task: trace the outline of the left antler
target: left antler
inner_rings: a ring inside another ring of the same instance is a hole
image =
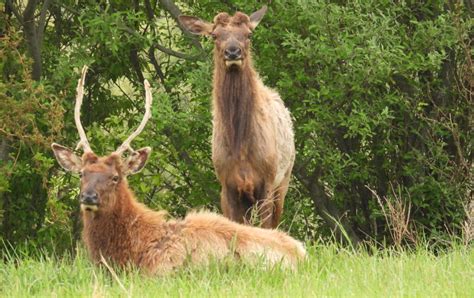
[[[74,111],[74,118],[75,122],[80,138],[80,140],[76,146],[76,150],[82,147],[84,153],[88,152],[92,152],[92,150],[89,143],[85,132],[80,119],[81,108],[83,100],[84,92],[84,84],[87,71],[88,67],[84,66],[82,70],[81,78],[79,79],[76,91],[77,92],[76,97],[76,101]]]
[[[127,151],[133,152],[134,151],[131,147],[130,144],[132,140],[140,134],[143,130],[146,124],[151,117],[152,96],[149,82],[145,79],[144,81],[145,93],[145,113],[143,118],[139,126],[134,133],[131,134],[115,152],[116,153],[120,155]]]

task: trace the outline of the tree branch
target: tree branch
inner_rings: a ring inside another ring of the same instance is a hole
[[[36,0],[29,0],[27,3],[27,4],[23,13],[23,21],[25,22],[30,21],[34,21],[34,15],[38,1]]]
[[[34,15],[38,2],[37,0],[28,0],[27,4],[23,13],[23,23],[25,38],[27,42],[28,48],[33,61],[32,70],[32,79],[38,82],[41,78],[42,72],[42,65],[41,50],[38,38],[36,27],[35,19],[35,15]]]
[[[40,48],[42,47],[43,37],[43,36],[47,21],[46,17],[49,6],[51,4],[51,0],[45,0],[43,4],[43,6],[40,13],[40,18],[37,26],[38,30],[37,31],[37,35],[38,43]]]
[[[147,16],[147,18],[150,22],[154,17],[154,11],[152,6],[149,0],[146,0],[144,1],[146,14]]]
[[[16,7],[14,5],[12,1],[13,0],[6,0],[6,7],[11,11],[21,24],[23,24],[23,19],[20,13]]]
[[[153,47],[169,55],[179,58],[187,60],[195,61],[200,59],[200,56],[192,56],[170,49],[165,47],[155,42],[153,45]],[[143,39],[143,36],[142,36],[137,32],[131,28],[123,25],[119,27],[121,28],[120,29],[140,39]]]
[[[154,52],[155,50],[154,46],[152,45],[149,50],[148,52],[148,56],[150,61],[154,67],[156,73],[165,89],[165,91],[169,94],[171,91],[169,87],[167,85],[165,80],[165,76],[161,68],[161,67],[156,59]]]
[[[80,13],[78,10],[63,3],[63,1],[54,1],[54,5],[58,7],[58,6],[63,8],[67,11],[77,16],[81,14]]]
[[[178,26],[182,31],[185,36],[188,37],[193,45],[200,50],[202,50],[202,46],[199,41],[198,38],[183,27],[178,18],[182,13],[178,6],[171,0],[159,0],[160,3],[163,8],[168,12],[178,25]]]
[[[139,82],[143,82],[144,81],[144,77],[140,67],[140,63],[138,55],[137,50],[134,46],[130,51],[130,60],[132,67],[134,70],[137,76]]]
[[[194,61],[199,60],[202,58],[199,56],[192,56],[173,50],[165,47],[157,43],[154,43],[153,46],[154,47],[162,52],[171,56],[187,60],[189,60]]]
[[[324,189],[324,185],[319,181],[320,169],[315,170],[311,174],[307,172],[306,168],[303,163],[298,163],[298,161],[293,172],[295,176],[307,190],[313,202],[315,212],[320,216],[333,231],[335,231],[338,238],[343,239],[345,234],[347,235],[349,241],[354,245],[358,245],[361,241],[349,223],[343,216]]]

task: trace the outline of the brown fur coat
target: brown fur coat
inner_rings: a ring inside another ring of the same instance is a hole
[[[165,213],[152,211],[142,204],[135,201],[124,179],[116,193],[118,197],[114,198],[115,208],[108,210],[100,210],[96,212],[83,212],[83,219],[84,225],[83,238],[87,248],[93,260],[97,262],[101,262],[101,255],[108,261],[120,266],[132,265],[143,269],[150,274],[164,274],[183,266],[188,262],[198,265],[206,264],[210,259],[220,259],[230,256],[250,262],[262,258],[267,263],[271,265],[281,262],[285,267],[294,267],[298,261],[303,259],[306,253],[303,244],[284,233],[276,230],[269,230],[243,225],[233,222],[217,214],[208,212],[197,212],[189,214],[184,220],[167,220]]]

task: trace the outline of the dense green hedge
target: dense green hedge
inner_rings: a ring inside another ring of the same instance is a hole
[[[431,1],[427,4],[416,1],[302,1],[277,0],[270,3],[268,13],[255,32],[253,44],[255,64],[265,82],[279,91],[295,119],[297,158],[291,188],[288,195],[282,228],[303,240],[329,236],[342,227],[352,240],[400,241],[393,232],[397,225],[384,217],[390,206],[405,206],[410,220],[409,229],[418,235],[436,239],[461,235],[472,184],[472,92],[472,51],[468,44],[473,37],[468,2]],[[211,41],[183,34],[175,21],[176,9],[210,20],[216,12],[241,10],[249,13],[263,5],[244,1],[116,1],[99,3],[84,1],[26,1],[32,6],[18,7],[13,0],[13,7],[0,5],[3,11],[0,49],[2,80],[0,84],[0,239],[44,247],[63,249],[73,246],[79,231],[76,200],[78,179],[62,171],[54,160],[48,144],[53,140],[73,148],[78,137],[71,117],[76,84],[82,64],[89,64],[83,120],[96,153],[105,154],[114,149],[140,120],[143,101],[142,79],[149,78],[154,88],[153,119],[134,146],[152,145],[154,152],[145,172],[130,179],[138,197],[148,205],[180,217],[193,208],[218,209],[219,188],[210,159],[210,104],[212,73]],[[32,23],[37,34],[33,39],[28,30]],[[28,8],[33,8],[34,15],[29,17]]]

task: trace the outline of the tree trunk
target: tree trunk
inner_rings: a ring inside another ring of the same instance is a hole
[[[42,63],[41,52],[35,21],[35,12],[37,5],[38,0],[30,0],[27,4],[23,13],[23,23],[25,38],[27,43],[28,49],[32,59],[32,79],[38,82],[41,78],[42,72]]]
[[[297,178],[307,190],[311,199],[312,199],[315,212],[318,215],[324,220],[331,230],[335,232],[337,239],[348,242],[354,246],[357,246],[361,240],[355,232],[350,224],[341,213],[325,191],[323,185],[319,180],[319,176],[317,170],[310,174],[306,172],[304,166],[300,165],[295,166],[294,174]]]

